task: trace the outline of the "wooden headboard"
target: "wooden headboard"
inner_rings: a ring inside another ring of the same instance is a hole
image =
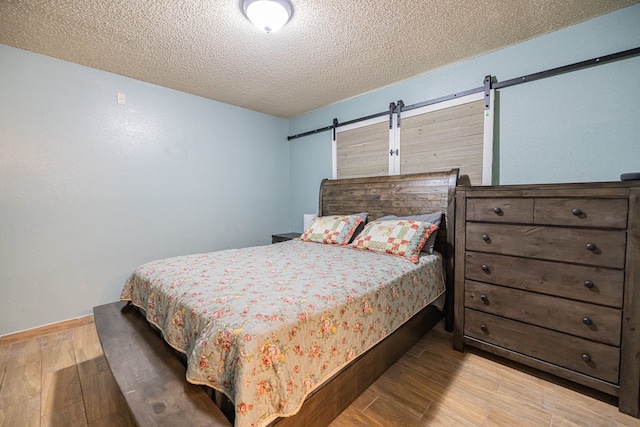
[[[320,189],[319,216],[336,215],[346,215],[361,212],[369,212],[369,221],[387,215],[403,216],[443,211],[443,216],[436,242],[435,249],[445,257],[446,266],[447,306],[446,310],[447,320],[447,328],[452,327],[452,309],[454,258],[453,244],[454,240],[455,189],[458,181],[459,169],[453,169],[446,171],[402,175],[339,179],[334,180],[326,179],[322,181]]]

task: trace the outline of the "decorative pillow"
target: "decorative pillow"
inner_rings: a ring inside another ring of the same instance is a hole
[[[377,219],[378,221],[395,219],[396,220],[412,220],[431,223],[435,225],[439,228],[441,222],[442,214],[441,210],[433,213],[399,217],[392,215],[385,216]],[[430,234],[425,244],[422,249],[422,251],[430,254],[433,253],[434,248],[436,240],[437,233],[437,229],[432,233]]]
[[[347,216],[332,216],[316,217],[312,222],[309,227],[302,235],[300,239],[304,241],[332,244],[345,245],[349,242],[357,227],[363,220],[361,216],[355,215]]]
[[[364,228],[367,222],[368,217],[368,213],[366,212],[360,212],[362,213],[353,214],[362,218],[362,221],[357,227],[348,243],[352,243],[356,236],[360,234]]]
[[[434,232],[438,228],[434,224],[411,220],[387,220],[383,221],[375,221],[368,224],[364,229],[355,239],[351,247],[355,249],[369,250],[374,252],[383,253],[406,258],[414,262],[418,261],[421,248],[424,246],[430,234]]]

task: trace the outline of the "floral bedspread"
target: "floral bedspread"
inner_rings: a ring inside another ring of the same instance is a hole
[[[125,284],[121,297],[146,311],[146,318],[161,330],[167,342],[187,356],[187,380],[192,383],[208,385],[226,394],[235,404],[235,426],[262,426],[279,416],[290,416],[298,411],[306,396],[349,362],[376,344],[444,292],[441,255],[423,255],[417,264],[402,258],[329,245],[293,240],[270,245],[170,258],[147,263],[137,268]]]

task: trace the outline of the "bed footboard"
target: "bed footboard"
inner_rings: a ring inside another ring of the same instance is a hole
[[[94,307],[95,323],[102,347],[110,368],[134,419],[139,426],[167,426],[204,425],[216,427],[228,427],[232,425],[202,388],[185,381],[185,368],[176,357],[173,350],[155,333],[137,309],[122,301]]]

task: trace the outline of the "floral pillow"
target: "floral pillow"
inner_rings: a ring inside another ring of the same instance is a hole
[[[430,235],[438,229],[437,226],[428,222],[423,222],[412,220],[387,220],[383,221],[375,221],[366,225],[364,229],[354,240],[351,247],[355,249],[367,250],[406,258],[414,262],[418,261],[420,252]]]
[[[300,239],[304,241],[332,244],[345,245],[349,242],[357,227],[363,221],[362,216],[354,215],[348,216],[332,216],[316,217],[312,222],[309,227],[302,235]]]

